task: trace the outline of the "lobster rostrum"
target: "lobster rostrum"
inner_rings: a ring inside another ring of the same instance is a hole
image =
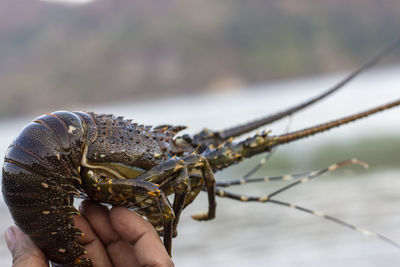
[[[140,125],[124,118],[111,115],[101,115],[90,112],[76,112],[60,111],[40,116],[27,125],[9,147],[4,161],[2,185],[3,196],[17,225],[43,250],[54,266],[93,266],[92,260],[84,257],[86,252],[83,246],[78,243],[77,238],[82,232],[73,226],[73,216],[80,213],[73,205],[74,195],[117,206],[126,206],[146,218],[162,236],[167,251],[171,253],[172,237],[177,236],[177,227],[182,210],[192,202],[201,191],[206,191],[208,195],[208,210],[204,213],[191,216],[197,220],[210,220],[216,216],[216,196],[246,201],[270,202],[295,208],[321,216],[357,230],[364,231],[337,219],[271,198],[277,194],[298,183],[305,181],[349,163],[364,163],[354,159],[333,165],[321,171],[308,173],[300,180],[265,197],[248,197],[236,195],[221,189],[223,187],[257,180],[245,179],[224,183],[215,181],[214,173],[255,155],[266,152],[271,152],[277,146],[310,136],[390,108],[400,105],[399,100],[350,116],[298,131],[275,136],[264,131],[244,140],[235,142],[234,138],[296,112],[326,97],[336,91],[362,71],[374,64],[397,45],[397,41],[328,91],[305,102],[280,112],[249,123],[221,131],[204,130],[192,136],[188,135],[177,136],[178,132],[186,128],[182,126],[161,125],[156,127]],[[395,245],[392,241],[375,233],[367,232]],[[172,205],[168,199],[168,195],[173,195]]]

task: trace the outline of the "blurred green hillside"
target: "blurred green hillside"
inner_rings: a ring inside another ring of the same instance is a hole
[[[399,34],[400,16],[400,1],[356,0],[329,0],[324,1],[298,0],[263,1],[259,0],[235,1],[184,0],[166,1],[98,0],[86,5],[65,5],[35,1],[2,0],[0,11],[0,116],[40,112],[88,104],[171,96],[203,90],[217,90],[285,78],[354,68],[374,54]],[[387,62],[396,62],[393,55]]]

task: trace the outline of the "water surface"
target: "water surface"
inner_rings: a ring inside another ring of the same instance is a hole
[[[192,220],[189,215],[206,209],[206,198],[202,195],[182,215],[178,237],[174,240],[173,258],[177,266],[363,266],[397,266],[400,261],[400,251],[380,241],[322,219],[291,209],[270,204],[241,203],[225,199],[218,199],[217,218],[210,222],[197,222]],[[400,109],[396,109],[320,135],[279,148],[269,164],[258,175],[274,175],[325,167],[332,163],[354,157],[367,160],[371,167],[368,171],[355,166],[347,167],[343,170],[292,189],[276,198],[321,211],[349,222],[380,233],[400,243],[399,216],[400,169],[397,163],[400,156],[400,145],[398,140]],[[103,113],[113,113],[131,118],[142,123],[155,125],[168,123],[186,125],[190,127],[186,132],[193,133],[203,128],[220,129],[256,118],[304,100],[321,92],[339,79],[343,74],[287,81],[254,87],[250,90],[241,90],[136,103],[132,102],[120,103],[107,106],[82,108]],[[327,100],[300,113],[289,120],[284,120],[269,127],[277,134],[288,128],[295,130],[353,113],[400,98],[400,67],[391,67],[367,73]],[[0,157],[2,161],[7,146],[25,124],[38,114],[29,117],[4,120],[0,122]],[[252,195],[265,195],[283,184],[265,183],[233,188],[234,191]],[[260,159],[257,159],[217,174],[218,179],[238,178]],[[0,240],[0,266],[11,266],[11,258],[5,246],[5,242]],[[0,233],[13,223],[2,200],[0,210],[2,217]]]

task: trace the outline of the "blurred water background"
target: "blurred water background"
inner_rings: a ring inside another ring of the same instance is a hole
[[[189,215],[206,208],[206,198],[202,195],[184,213],[179,229],[179,235],[174,241],[174,259],[177,266],[294,266],[388,266],[396,266],[400,258],[400,251],[380,241],[301,212],[270,204],[242,203],[218,198],[217,219],[206,223],[200,223],[192,220]],[[371,169],[363,170],[357,166],[349,166],[340,171],[290,190],[277,198],[322,211],[350,222],[381,233],[395,240],[400,241],[400,232],[397,226],[400,221],[399,212],[400,171],[398,161],[400,154],[399,127],[398,120],[400,110],[393,110],[341,128],[279,148],[268,164],[254,176],[275,175],[321,168],[342,160],[357,157],[369,163]],[[343,74],[331,76],[304,79],[261,86],[250,91],[240,90],[228,93],[221,93],[143,102],[127,102],[113,105],[88,107],[89,110],[122,115],[140,122],[156,125],[162,123],[182,124],[191,127],[186,131],[193,134],[205,125],[212,129],[220,129],[273,112],[316,94],[339,79]],[[289,125],[293,130],[353,113],[398,97],[398,89],[395,85],[400,83],[399,67],[391,67],[369,72],[342,91],[324,102],[272,127],[274,133],[281,133]],[[8,144],[32,117],[1,121],[1,159]],[[253,195],[265,195],[283,184],[270,183],[242,186],[232,191]],[[259,158],[241,164],[218,174],[218,179],[238,178],[258,162]],[[0,225],[0,233],[12,223],[5,205],[1,202],[2,221]],[[0,262],[6,267],[11,260],[3,240],[1,240]],[[292,93],[301,91],[301,96]]]
[[[394,37],[398,28],[400,5],[394,2],[364,1],[324,1],[323,5],[309,1],[234,1],[229,5],[220,5],[211,1],[173,1],[140,3],[135,1],[93,1],[84,5],[4,0],[2,4],[0,20],[0,164],[8,145],[28,121],[42,113],[60,109],[87,110],[122,115],[144,124],[177,124],[190,126],[185,133],[194,133],[204,128],[221,129],[281,110],[318,94],[344,77],[346,73],[374,54]],[[400,251],[383,242],[305,213],[271,204],[243,203],[218,198],[217,219],[206,223],[195,222],[188,216],[206,208],[206,198],[202,194],[182,215],[178,237],[174,240],[173,260],[179,266],[398,266]],[[399,217],[400,168],[399,109],[395,109],[310,138],[280,147],[267,165],[254,176],[276,175],[322,168],[341,160],[357,157],[370,164],[368,171],[356,166],[348,166],[336,172],[291,189],[275,198],[320,211],[379,233],[400,242]],[[399,98],[400,70],[399,52],[390,55],[381,66],[366,72],[338,93],[298,114],[267,127],[277,135],[287,129],[296,130],[354,113]],[[266,195],[285,183],[267,183],[241,186],[231,190],[250,195]],[[218,180],[238,178],[259,161],[258,157],[217,174]],[[0,233],[13,223],[4,202],[0,200]],[[11,266],[11,258],[2,238],[0,244],[0,266]]]

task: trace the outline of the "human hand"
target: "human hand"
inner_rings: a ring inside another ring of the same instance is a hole
[[[74,218],[75,226],[82,230],[86,236],[79,238],[79,242],[84,246],[88,253],[85,257],[92,259],[95,267],[125,267],[130,266],[134,267],[138,266],[155,267],[173,267],[174,265],[152,225],[144,220],[139,216],[125,208],[121,207],[113,207],[110,212],[106,207],[89,201],[83,201],[79,210],[83,216],[77,216]],[[8,229],[6,233],[6,238],[7,244],[13,256],[14,263],[13,267],[48,267],[46,256],[30,241],[30,239],[15,226]]]
[[[29,237],[25,234],[16,226],[13,226],[8,228],[5,234],[6,243],[13,257],[13,267],[48,267],[48,261],[46,257],[42,251],[33,244]]]

